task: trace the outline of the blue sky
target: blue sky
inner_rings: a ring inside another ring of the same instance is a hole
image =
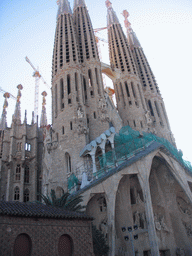
[[[156,78],[165,103],[172,130],[175,136],[178,147],[183,150],[185,158],[192,161],[191,148],[192,142],[191,131],[192,123],[191,119],[192,103],[192,83],[191,79],[192,67],[191,63],[192,57],[192,0],[114,0],[112,4],[123,27],[123,17],[121,13],[126,8],[130,14],[130,21],[134,30],[137,35],[147,57]],[[0,0],[0,64],[1,78],[0,87],[16,96],[17,92],[16,86],[21,83],[24,87],[21,100],[22,104],[22,119],[26,108],[28,112],[28,122],[31,122],[31,114],[34,104],[34,90],[35,82],[32,76],[33,71],[29,64],[24,60],[27,55],[35,67],[39,66],[40,72],[43,76],[46,82],[51,86],[51,74],[52,56],[57,10],[57,5],[55,0],[8,0]],[[86,2],[94,28],[106,27],[106,12],[105,1],[97,0],[98,1],[87,0]],[[40,93],[45,89],[48,93],[47,106],[49,113],[51,108],[51,96],[50,92],[44,84],[40,82]],[[9,99],[8,120],[9,126],[14,109],[15,102]],[[102,58],[103,62],[108,62],[107,46],[103,43],[101,43]],[[3,95],[1,92],[0,97],[0,109],[3,104]],[[107,38],[106,32],[102,32],[99,36]],[[42,98],[40,96],[39,103],[40,110]],[[74,2],[70,0],[72,8]]]

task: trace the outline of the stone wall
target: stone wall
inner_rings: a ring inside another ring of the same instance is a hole
[[[59,240],[62,235],[68,235],[71,239],[73,246],[73,256],[93,256],[92,235],[91,229],[91,225],[90,221],[78,220],[63,220],[53,219],[17,217],[0,216],[0,228],[1,232],[0,241],[0,255],[5,256],[9,255],[13,255],[13,251],[15,240],[19,234],[26,234],[30,237],[32,244],[32,251],[31,256],[51,256],[55,256],[59,255],[58,250],[58,246]]]

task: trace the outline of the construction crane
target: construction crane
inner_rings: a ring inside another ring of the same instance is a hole
[[[12,99],[16,100],[18,98],[14,96],[10,93],[7,94],[9,94]],[[8,93],[4,90],[3,90],[0,86],[0,92],[4,93]]]
[[[41,77],[41,79],[46,86],[50,89],[51,89],[50,87],[43,78],[41,74],[39,73],[38,68],[36,69],[31,62],[27,56],[26,55],[25,59],[31,66],[33,69],[34,70],[33,77],[35,77],[35,92],[34,107],[34,111],[35,121],[37,121],[38,110],[39,104],[39,80]]]

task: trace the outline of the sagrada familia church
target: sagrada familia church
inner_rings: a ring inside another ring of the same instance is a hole
[[[109,256],[122,255],[151,255],[155,256],[164,255],[192,255],[192,166],[182,158],[182,152],[178,150],[170,127],[164,103],[154,75],[138,39],[128,20],[128,13],[124,11],[127,34],[125,35],[110,1],[106,0],[107,14],[107,23],[110,66],[100,62],[96,41],[90,17],[84,0],[74,0],[73,12],[67,0],[60,0],[57,18],[53,51],[52,70],[52,124],[47,124],[46,109],[46,92],[42,92],[43,100],[41,116],[38,123],[32,114],[32,124],[27,124],[27,113],[21,121],[22,85],[18,85],[18,95],[14,113],[12,119],[11,127],[7,127],[6,118],[9,94],[4,94],[5,99],[0,124],[0,200],[10,201],[31,202],[38,200],[38,193],[50,196],[51,189],[55,189],[57,197],[61,197],[64,192],[69,192],[74,196],[82,195],[87,214],[94,217],[94,223],[103,233],[109,246]],[[104,88],[103,84],[102,73],[108,76],[113,81],[114,89]],[[116,106],[111,98],[115,92]]]

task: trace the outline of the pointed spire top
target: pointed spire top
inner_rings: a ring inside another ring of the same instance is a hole
[[[25,112],[24,123],[27,124],[27,110],[25,110]]]
[[[18,90],[17,100],[15,108],[15,112],[13,116],[13,120],[18,124],[21,124],[21,114],[20,105],[21,91],[23,88],[24,87],[20,84],[17,86]]]
[[[34,123],[34,111],[32,111],[32,118],[31,125],[35,124]]]
[[[107,23],[108,27],[113,24],[119,24],[119,21],[115,12],[112,7],[112,3],[108,0],[106,0],[105,4],[106,4],[108,10],[107,19]]]
[[[83,0],[74,0],[74,5],[73,10],[74,10],[78,7],[86,7],[85,1]]]
[[[7,126],[7,112],[6,110],[8,106],[8,102],[7,99],[10,98],[10,94],[9,93],[5,93],[4,96],[5,100],[4,102],[2,115],[0,121],[0,130],[5,130]]]
[[[42,109],[41,117],[40,124],[41,129],[42,128],[47,126],[47,122],[46,107],[46,101],[45,96],[46,98],[47,94],[44,90],[41,95],[43,96]]]
[[[131,26],[131,24],[128,20],[129,14],[127,10],[123,10],[122,16],[123,15],[125,19],[124,22],[126,29],[127,33],[127,37],[129,45],[137,47],[141,47],[140,43],[136,35]]]
[[[61,14],[71,14],[72,16],[72,12],[69,1],[67,0],[57,0],[57,4],[59,5],[57,16],[57,18],[60,17]]]

